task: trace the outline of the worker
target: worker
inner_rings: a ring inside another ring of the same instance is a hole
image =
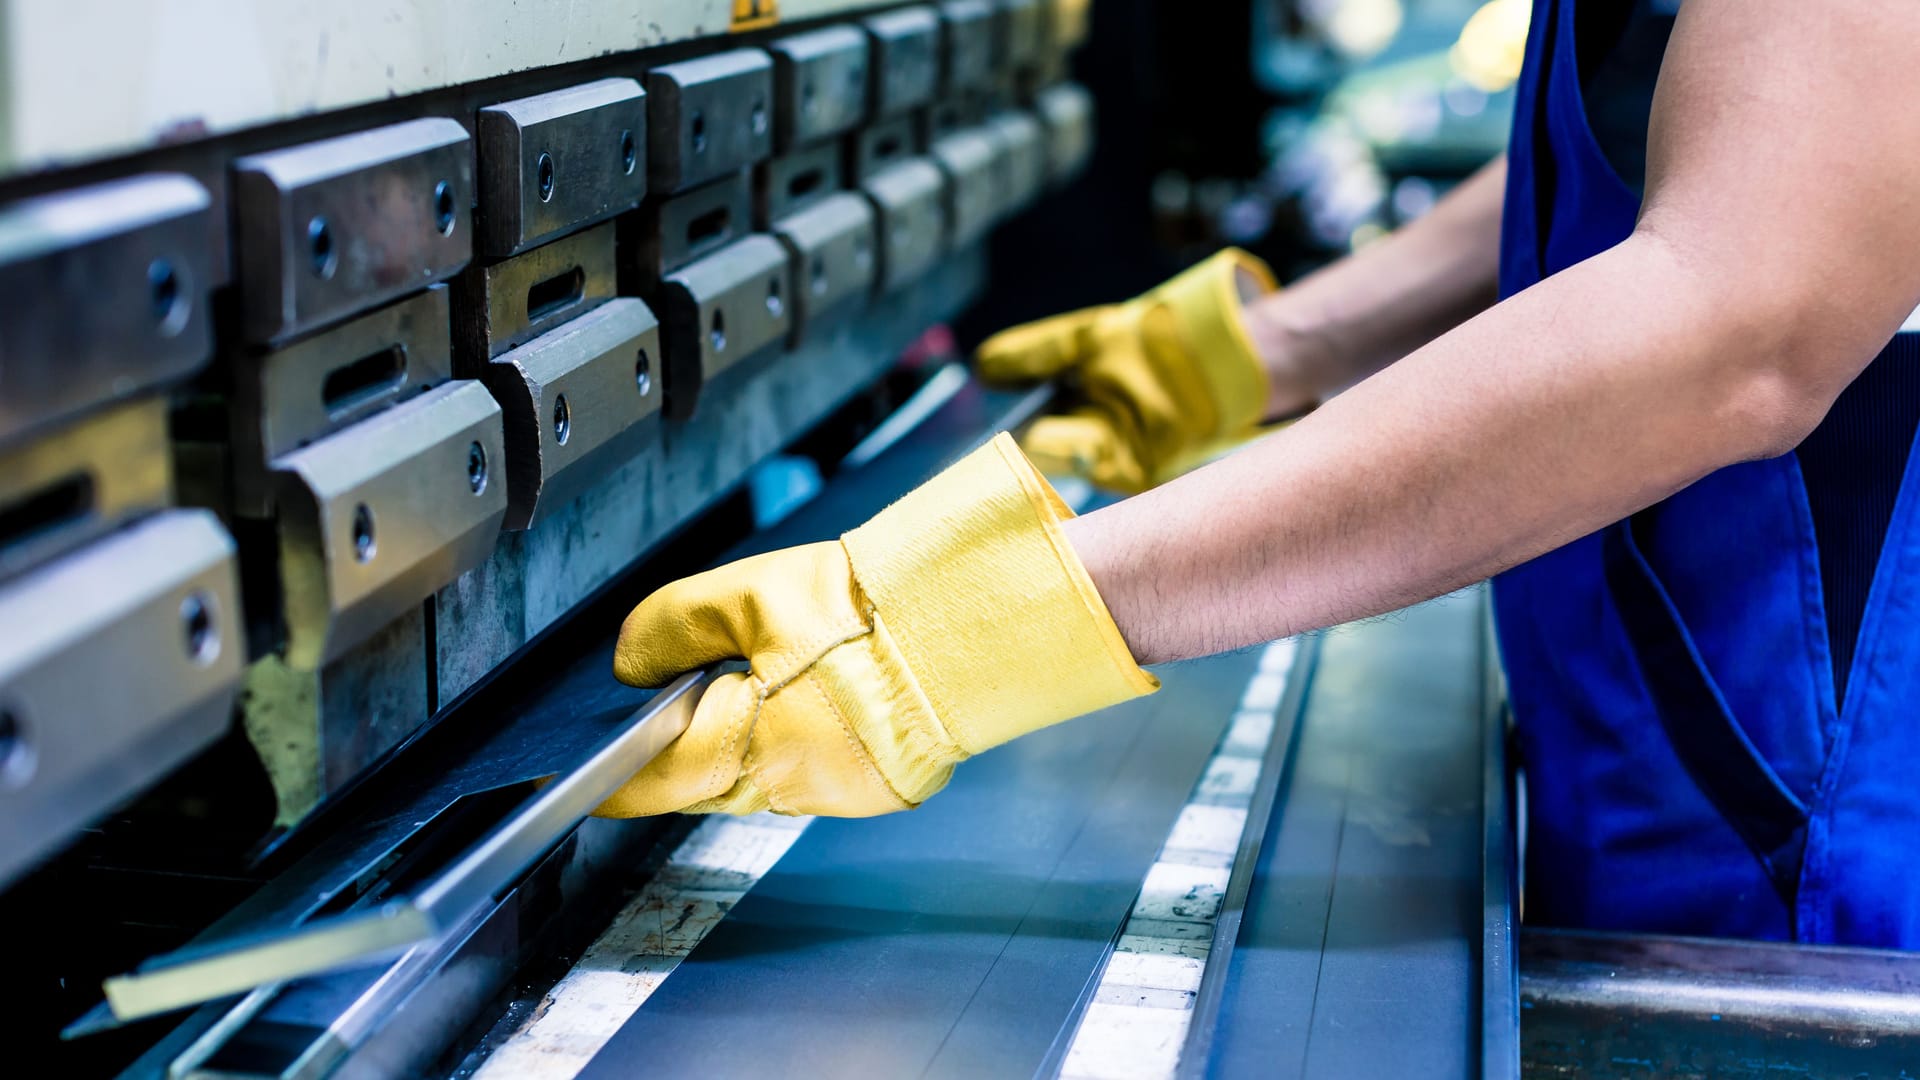
[[[667,586],[640,603],[621,628],[614,674],[642,686],[730,657],[752,665],[708,689],[686,734],[617,794],[608,814],[707,811],[869,815],[912,808],[941,789],[957,762],[1024,733],[1155,690],[1146,668],[1384,613],[1489,578],[1528,785],[1527,918],[1556,926],[1920,947],[1920,482],[1908,460],[1920,404],[1920,351],[1898,331],[1920,301],[1920,9],[1908,0],[1689,0],[1672,16],[1655,0],[1536,0],[1508,151],[1400,232],[1281,290],[1251,257],[1224,252],[1133,301],[1018,327],[986,342],[978,361],[990,379],[1070,377],[1084,404],[1032,426],[1026,452],[1003,434],[841,539],[756,556]],[[1034,463],[1145,492],[1076,518]],[[1305,414],[1292,425],[1182,475],[1182,470],[1265,419]]]

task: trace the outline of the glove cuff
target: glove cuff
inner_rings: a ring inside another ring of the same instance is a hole
[[[854,576],[956,743],[972,754],[1045,726],[1154,691],[1160,683],[1136,664],[1102,599],[1059,526],[1074,515],[1026,458],[1004,432],[843,538]]]
[[[1147,294],[1141,299],[1163,303],[1174,313],[1187,347],[1218,411],[1220,427],[1215,436],[1230,437],[1258,425],[1270,393],[1268,376],[1242,320],[1241,275],[1245,275],[1263,295],[1278,290],[1276,279],[1263,261],[1238,248],[1228,248],[1193,266]]]

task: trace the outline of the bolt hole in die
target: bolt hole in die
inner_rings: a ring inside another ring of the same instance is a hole
[[[351,527],[351,537],[355,559],[361,563],[367,563],[373,558],[376,552],[375,526],[372,512],[367,504],[362,503],[355,506]]]
[[[211,595],[203,591],[195,591],[182,600],[181,617],[186,653],[193,662],[202,666],[212,663],[219,656],[221,641],[215,619],[214,601]]]
[[[35,756],[26,725],[19,710],[9,706],[0,706],[0,787],[19,788],[30,780],[34,772]]]
[[[640,394],[644,396],[650,392],[651,386],[651,369],[650,358],[645,348],[638,350],[635,365],[635,384]]]
[[[177,270],[168,259],[159,258],[150,263],[147,273],[152,313],[159,333],[169,338],[176,335],[186,326],[190,312],[187,288],[181,271]]]
[[[338,256],[330,224],[324,216],[315,216],[308,221],[307,232],[310,264],[314,274],[323,279],[331,279],[337,268]]]
[[[635,138],[631,130],[624,130],[620,133],[619,142],[619,154],[623,173],[629,175],[634,172],[637,164],[637,147]]]
[[[720,310],[716,309],[712,314],[709,327],[709,339],[711,348],[716,352],[724,350],[726,346],[725,321],[724,313]]]
[[[810,267],[810,286],[815,296],[823,295],[827,292],[828,286],[827,269],[823,258],[817,256],[812,259]]]
[[[691,146],[694,153],[703,153],[707,144],[706,124],[703,112],[696,110],[692,115],[689,127]]]
[[[556,444],[565,445],[570,437],[570,409],[567,397],[563,394],[557,396],[554,407],[553,420],[553,428]]]
[[[752,133],[756,136],[764,135],[767,131],[768,125],[768,114],[764,101],[756,100],[751,110],[750,119]]]
[[[766,301],[766,308],[770,315],[777,318],[783,313],[783,301],[781,293],[781,284],[779,278],[771,278],[768,282]]]
[[[553,159],[549,153],[543,152],[537,157],[536,168],[536,181],[539,198],[543,202],[550,202],[554,194],[555,180],[555,169]]]
[[[816,168],[800,172],[791,177],[788,182],[788,194],[790,199],[799,199],[821,189],[826,183],[825,170]]]
[[[470,488],[475,495],[483,493],[487,485],[488,477],[488,464],[486,450],[479,441],[473,441],[469,446],[467,462],[467,475]]]
[[[405,383],[407,372],[407,350],[404,344],[396,344],[331,370],[323,381],[321,390],[322,402],[331,417],[338,418],[368,403],[397,391]]]
[[[454,229],[457,220],[456,213],[457,209],[451,184],[441,180],[434,189],[433,202],[436,225],[440,234],[450,236]]]

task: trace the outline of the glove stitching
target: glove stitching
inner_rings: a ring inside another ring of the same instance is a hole
[[[817,681],[810,685],[835,718],[856,758],[870,777],[907,809],[915,808],[917,804],[905,798],[877,768],[864,744],[858,739],[845,715]]]
[[[955,712],[942,701],[936,701],[934,692],[908,665],[907,669],[914,687],[945,740],[962,755],[961,760],[969,759],[973,753],[966,740],[962,739],[946,718]],[[868,615],[876,628],[882,624],[877,607],[869,606]],[[895,642],[894,646],[904,664],[908,663],[907,653]]]
[[[749,674],[748,681],[756,687],[754,707],[729,725],[720,753],[716,757],[706,785],[706,790],[712,790],[720,777],[724,765],[732,759],[732,748],[743,724],[749,728],[755,724],[766,699],[764,685],[758,677]],[[707,798],[719,798],[737,784],[737,776],[734,783]],[[743,745],[740,768],[744,771],[748,768],[746,750]]]
[[[802,643],[786,651],[787,655],[807,657],[794,665],[792,670],[777,677],[768,676],[764,684],[769,695],[802,675],[834,648],[863,636],[871,631],[871,623],[863,621],[856,615],[853,620],[829,627],[813,638],[803,639]]]

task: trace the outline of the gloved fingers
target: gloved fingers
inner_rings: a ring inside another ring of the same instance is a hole
[[[1091,332],[1097,320],[1114,309],[1110,306],[1100,306],[1054,316],[1010,328],[992,336],[977,348],[976,357],[979,376],[988,383],[1015,383],[1032,382],[1052,377],[1089,357],[1092,351]]]
[[[765,808],[765,801],[742,771],[759,707],[759,684],[745,673],[734,673],[717,678],[703,693],[688,729],[596,809],[595,816],[626,818],[689,810],[696,812],[727,810],[742,813]]]
[[[1035,420],[1021,439],[1022,447],[1037,468],[1050,475],[1077,475],[1101,487],[1127,494],[1137,494],[1151,486],[1146,470],[1128,441],[1117,431],[1113,418],[1102,409],[1088,407],[1066,415],[1045,417]]]
[[[851,593],[851,577],[841,545],[828,541],[754,556],[667,584],[643,600],[626,617],[617,640],[613,665],[615,677],[633,686],[662,686],[682,673],[725,660],[744,659],[769,684],[781,682],[796,664],[808,663],[813,655],[789,656],[787,649],[815,650],[832,638],[857,632],[865,624]]]

